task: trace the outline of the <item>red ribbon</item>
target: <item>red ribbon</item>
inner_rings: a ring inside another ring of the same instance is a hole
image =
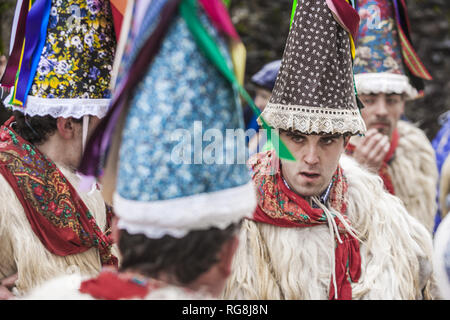
[[[342,27],[352,35],[353,39],[357,39],[357,36],[359,31],[360,17],[358,13],[347,1],[343,0],[326,0],[328,6],[333,13],[335,18]]]

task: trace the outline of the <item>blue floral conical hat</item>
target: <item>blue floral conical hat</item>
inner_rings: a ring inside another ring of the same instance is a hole
[[[207,229],[212,227],[223,228],[253,214],[256,204],[255,193],[244,158],[239,156],[246,144],[240,146],[230,142],[230,135],[244,128],[242,107],[236,90],[207,58],[198,45],[186,22],[179,14],[175,14],[157,52],[144,76],[135,88],[129,102],[129,107],[121,134],[116,186],[113,202],[116,214],[119,218],[118,227],[132,233],[142,233],[151,238],[158,238],[166,235],[181,237],[193,230]],[[230,67],[231,62],[226,43],[199,6],[200,21],[218,44]],[[143,19],[140,34],[145,35],[152,24]],[[159,0],[146,7],[149,13],[157,11]],[[130,48],[137,48],[141,42],[138,35]],[[129,65],[131,59],[125,55],[123,61]],[[125,50],[133,56],[134,50]]]

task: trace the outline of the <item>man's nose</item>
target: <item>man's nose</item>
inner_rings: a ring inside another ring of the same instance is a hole
[[[318,163],[319,162],[319,158],[318,149],[316,145],[315,144],[311,144],[307,146],[306,155],[305,153],[304,160],[305,162],[310,165],[314,165]]]
[[[387,104],[385,100],[386,99],[377,99],[377,100],[374,106],[375,110],[375,114],[379,117],[384,117],[388,115],[388,111]]]

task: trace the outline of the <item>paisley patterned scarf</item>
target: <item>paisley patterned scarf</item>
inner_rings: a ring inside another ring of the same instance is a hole
[[[312,227],[331,223],[323,209],[311,207],[307,201],[287,187],[284,182],[279,169],[273,170],[272,164],[278,160],[272,151],[256,154],[251,160],[253,173],[253,180],[257,189],[258,204],[253,219],[255,221],[288,228],[297,227]],[[335,237],[335,271],[336,289],[332,278],[329,294],[329,299],[352,300],[352,292],[350,281],[354,282],[358,281],[361,273],[361,260],[358,240],[349,233],[340,219],[336,215],[333,218],[338,230],[341,242]],[[345,214],[347,209],[346,199],[348,185],[340,167],[338,167],[333,177],[328,203],[331,207],[340,212],[348,225],[350,224]]]
[[[34,232],[44,245],[50,252],[59,256],[65,256],[83,252],[93,247],[98,248],[102,265],[117,266],[118,260],[111,252],[112,241],[110,237],[110,233],[104,234],[98,226],[94,218],[74,188],[53,162],[42,154],[39,150],[15,133],[10,126],[15,117],[11,117],[0,129],[0,172],[11,186],[22,205]],[[108,221],[112,215],[112,211],[107,209]]]
[[[395,190],[394,185],[392,179],[389,174],[388,169],[390,163],[394,158],[395,152],[398,145],[399,139],[398,129],[394,129],[390,143],[390,147],[386,155],[378,172],[379,175],[382,179],[385,187],[387,191],[393,195],[395,195]],[[355,145],[349,143],[346,149],[346,154],[352,156],[355,150]]]

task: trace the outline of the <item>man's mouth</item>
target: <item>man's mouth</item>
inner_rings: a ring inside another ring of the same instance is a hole
[[[390,127],[390,123],[388,122],[376,122],[372,123],[371,127],[378,128],[388,128]]]
[[[299,173],[301,174],[300,175],[304,178],[308,180],[315,180],[319,178],[321,174],[313,172],[307,172],[303,171]]]

